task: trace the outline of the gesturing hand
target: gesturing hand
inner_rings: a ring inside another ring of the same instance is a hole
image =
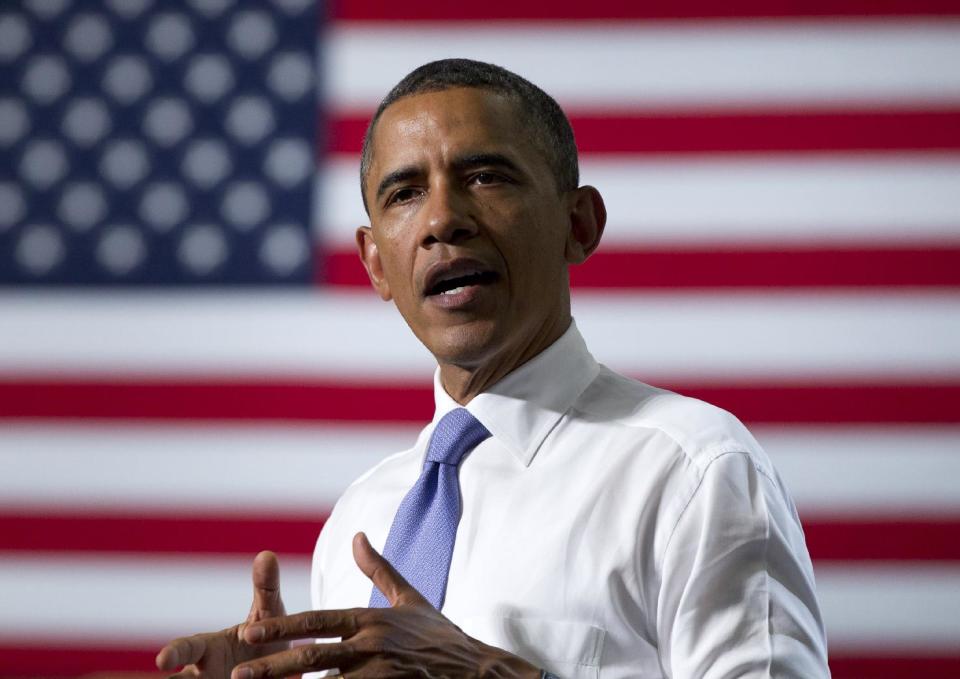
[[[227,679],[236,664],[285,649],[288,645],[283,642],[252,647],[243,641],[242,632],[247,625],[284,615],[285,611],[280,595],[279,582],[279,564],[275,554],[266,550],[258,554],[254,560],[252,569],[254,596],[250,611],[244,623],[217,632],[201,634],[176,639],[163,648],[156,657],[156,664],[159,669],[169,671],[181,666],[186,666],[179,673],[172,675],[171,679]]]
[[[358,533],[353,540],[354,559],[362,571],[384,593],[392,608],[377,609],[361,608],[342,610],[311,611],[295,615],[264,619],[241,630],[242,639],[251,644],[272,644],[296,639],[342,637],[341,642],[305,645],[240,664],[233,670],[232,679],[258,679],[262,677],[281,677],[304,672],[338,668],[342,675],[351,679],[424,676],[453,678],[494,676],[499,677],[536,678],[540,676],[539,670],[520,658],[469,637],[435,609],[371,546],[363,533]]]

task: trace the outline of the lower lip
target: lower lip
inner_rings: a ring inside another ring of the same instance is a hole
[[[467,307],[478,300],[482,293],[486,285],[471,285],[463,286],[458,292],[452,293],[431,295],[426,298],[433,305],[448,310],[453,310]]]

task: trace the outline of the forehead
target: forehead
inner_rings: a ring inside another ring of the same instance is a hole
[[[397,165],[424,161],[430,155],[440,160],[454,153],[497,150],[499,152],[512,151],[511,155],[527,156],[537,152],[529,138],[519,102],[511,96],[474,88],[455,88],[445,90],[412,95],[398,100],[385,110],[377,123],[373,137],[371,176],[390,171]]]

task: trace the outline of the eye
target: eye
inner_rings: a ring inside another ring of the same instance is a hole
[[[401,188],[390,195],[387,201],[387,205],[398,204],[402,204],[410,201],[416,198],[419,194],[419,190],[412,187],[405,188]]]
[[[509,180],[502,175],[487,171],[479,172],[471,176],[470,181],[472,183],[480,185],[486,185],[509,182]]]

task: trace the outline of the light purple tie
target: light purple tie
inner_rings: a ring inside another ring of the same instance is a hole
[[[442,417],[432,435],[421,475],[402,501],[397,511],[383,550],[383,555],[411,585],[416,588],[438,611],[443,604],[451,558],[461,511],[458,466],[464,455],[490,436],[490,432],[464,408],[456,408]],[[390,607],[386,598],[375,585],[370,600],[370,608]]]

